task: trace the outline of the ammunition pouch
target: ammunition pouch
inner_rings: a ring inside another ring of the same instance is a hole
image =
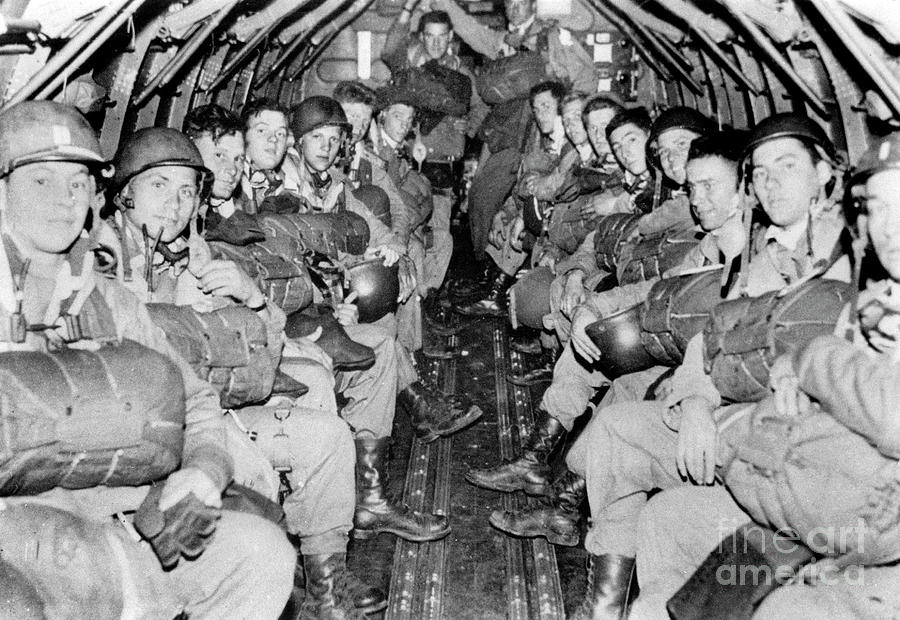
[[[730,300],[718,304],[712,311],[708,322],[704,329],[705,347],[704,355],[706,370],[724,399],[733,402],[756,402],[769,394],[769,373],[771,366],[779,355],[795,351],[816,337],[832,333],[842,310],[851,297],[851,286],[843,282],[825,279],[811,280],[781,296],[776,292],[767,293],[759,297]]]
[[[58,487],[77,489],[101,485],[114,486],[138,485],[163,478],[177,467],[181,458],[185,409],[184,386],[178,369],[167,357],[127,339],[119,345],[104,347],[94,352],[77,349],[67,349],[54,353],[19,351],[0,354],[0,496],[40,493]]]
[[[633,246],[631,254],[624,265],[619,265],[619,284],[628,284],[660,277],[667,271],[681,264],[691,250],[699,245],[703,233],[693,230],[677,231],[671,229],[652,235],[643,237]]]
[[[605,216],[598,222],[594,242],[595,258],[599,269],[611,273],[616,273],[618,260],[625,243],[637,233],[638,222],[640,218],[640,214],[630,214],[619,213]]]
[[[275,254],[266,242],[262,242],[241,246],[215,241],[209,243],[214,258],[234,261],[254,280],[269,302],[280,307],[286,314],[304,309],[313,302],[313,286],[303,258],[303,249],[297,240],[293,252],[282,254]]]
[[[200,378],[210,383],[220,393],[220,402],[223,408],[232,408],[265,400],[272,392],[278,361],[268,349],[266,325],[256,313],[244,306],[230,306],[210,312],[198,312],[187,306],[154,303],[146,305],[154,323],[166,332],[167,337],[176,350],[185,358]]]
[[[614,379],[624,375],[648,369],[656,365],[656,360],[645,350],[641,341],[641,315],[643,304],[636,305],[603,318],[586,327],[586,333],[601,352],[600,360],[596,364],[608,379]]]
[[[652,286],[645,303],[641,324],[641,339],[645,348],[660,364],[667,365],[681,364],[689,340],[702,331],[714,306],[721,302],[721,281],[722,267],[713,270],[661,279]]]

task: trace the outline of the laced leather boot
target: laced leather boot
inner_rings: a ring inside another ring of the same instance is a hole
[[[334,316],[331,308],[323,304],[317,304],[298,312],[293,313],[286,318],[285,333],[288,338],[297,338],[311,335],[319,327],[323,328],[321,334],[316,343],[332,358],[334,371],[348,371],[368,369],[375,363],[375,353],[372,348],[352,340]]]
[[[550,492],[551,480],[551,469],[548,463],[550,455],[566,434],[565,429],[559,421],[540,408],[532,431],[522,449],[522,455],[517,459],[496,467],[484,469],[471,469],[465,474],[465,479],[476,486],[502,492],[511,492],[523,490],[530,495],[546,495]]]
[[[349,572],[346,566],[346,554],[316,554],[302,556],[305,578],[305,588],[306,594],[297,617],[298,620],[360,620],[364,618],[363,612],[355,607],[348,585]]]
[[[356,474],[357,502],[354,518],[353,537],[359,539],[367,539],[381,532],[388,532],[413,542],[423,542],[437,540],[449,534],[451,530],[447,517],[417,512],[401,503],[387,493],[385,487],[387,480],[386,469],[391,438],[356,437],[355,441],[357,457]]]
[[[482,410],[463,395],[443,395],[420,381],[416,381],[398,394],[397,403],[407,411],[411,418],[415,433],[424,443],[429,443],[440,437],[450,435],[472,424],[482,416]]]
[[[537,505],[524,507],[516,511],[508,511],[498,510],[493,512],[489,520],[492,526],[506,533],[519,537],[529,538],[544,537],[552,544],[566,546],[576,546],[579,541],[579,533],[580,507],[586,496],[586,479],[568,470],[565,475],[552,485],[552,494]]]
[[[506,295],[507,291],[515,281],[515,277],[498,270],[498,272],[492,283],[487,296],[482,299],[469,304],[453,306],[455,311],[465,316],[505,316],[507,313],[507,302]]]
[[[588,560],[587,590],[583,602],[573,615],[571,620],[621,620],[627,617],[627,607],[636,594],[634,583],[635,558],[626,556],[609,554],[599,555],[590,554]]]

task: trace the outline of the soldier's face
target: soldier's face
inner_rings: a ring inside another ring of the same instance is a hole
[[[363,103],[355,102],[353,103],[341,103],[342,108],[348,121],[352,127],[352,134],[351,139],[353,144],[360,142],[365,136],[369,128],[373,115],[373,111],[372,107]]]
[[[739,211],[739,196],[737,186],[737,165],[720,157],[706,157],[689,161],[686,166],[686,176],[691,205],[703,229],[708,232],[719,229],[727,220]]]
[[[606,127],[615,114],[615,110],[608,108],[603,108],[589,112],[587,119],[586,131],[592,146],[597,154],[602,157],[602,156],[611,152],[611,148],[606,137]]]
[[[277,168],[281,165],[287,149],[288,135],[287,118],[279,111],[263,110],[248,120],[246,134],[246,155],[254,168],[258,170],[272,170]]]
[[[699,136],[696,132],[681,128],[672,128],[659,135],[657,139],[657,151],[663,173],[670,179],[679,185],[683,185],[686,178],[685,168],[690,147],[692,141]]]
[[[404,140],[412,127],[414,116],[414,108],[406,104],[398,103],[390,106],[384,111],[382,122],[382,127],[386,134],[393,140],[398,143]]]
[[[557,100],[550,91],[544,91],[535,96],[532,103],[532,110],[540,132],[545,135],[552,134],[556,120],[559,116],[559,109]]]
[[[645,148],[648,137],[648,133],[633,123],[627,123],[617,128],[610,134],[610,145],[617,160],[622,167],[633,175],[643,174],[647,170],[646,153]]]
[[[317,172],[325,172],[334,163],[340,147],[344,131],[338,126],[329,125],[314,129],[303,135],[300,141],[300,150],[306,165],[311,169]]]
[[[200,137],[193,140],[201,154],[205,166],[214,173],[214,180],[210,197],[221,200],[228,200],[233,194],[243,174],[245,151],[243,134],[222,135],[216,142],[209,133],[205,133]]]
[[[452,32],[446,24],[440,23],[428,23],[424,27],[420,35],[426,53],[430,59],[440,59],[447,53],[452,36]]]
[[[126,217],[139,229],[145,225],[150,236],[154,238],[162,231],[160,238],[161,242],[168,243],[174,240],[185,230],[199,205],[198,174],[196,170],[183,166],[160,166],[145,171],[137,175],[131,180],[126,188],[124,196],[131,199],[132,207],[125,210]]]
[[[93,201],[96,185],[86,165],[72,162],[41,162],[17,167],[2,183],[3,216],[6,226],[23,246],[23,250],[29,253],[33,251],[56,254],[65,252],[75,241],[83,228],[88,209]]]
[[[582,113],[584,105],[583,101],[577,100],[562,105],[562,121],[567,136],[571,142],[577,146],[584,144],[589,139],[582,120]]]
[[[900,170],[887,170],[871,176],[866,183],[866,200],[868,216],[868,233],[880,262],[893,280],[900,281]]]
[[[534,11],[532,0],[505,0],[504,5],[506,15],[508,21],[511,26],[517,26],[527,21],[532,15]]]
[[[811,155],[802,142],[795,138],[785,137],[768,141],[755,148],[752,154],[752,185],[757,198],[774,225],[781,227],[786,227],[796,223],[807,217],[810,207],[818,198],[822,188],[830,178],[831,172],[830,167],[824,162],[814,163]]]

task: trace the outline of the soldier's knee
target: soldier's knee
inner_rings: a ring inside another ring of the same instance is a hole
[[[296,561],[296,552],[281,528],[264,518],[244,513],[224,510],[215,534],[217,544],[225,546],[235,568],[234,573],[240,575],[239,581],[245,588],[247,596],[258,597],[260,608],[284,605],[291,592]]]

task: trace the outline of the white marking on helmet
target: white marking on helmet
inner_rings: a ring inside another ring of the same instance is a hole
[[[72,144],[71,134],[70,133],[69,128],[63,125],[53,125],[52,130],[53,140],[56,145],[68,145]]]
[[[885,140],[881,145],[879,151],[879,157],[878,155],[880,161],[884,161],[890,156],[891,146],[890,141]]]

